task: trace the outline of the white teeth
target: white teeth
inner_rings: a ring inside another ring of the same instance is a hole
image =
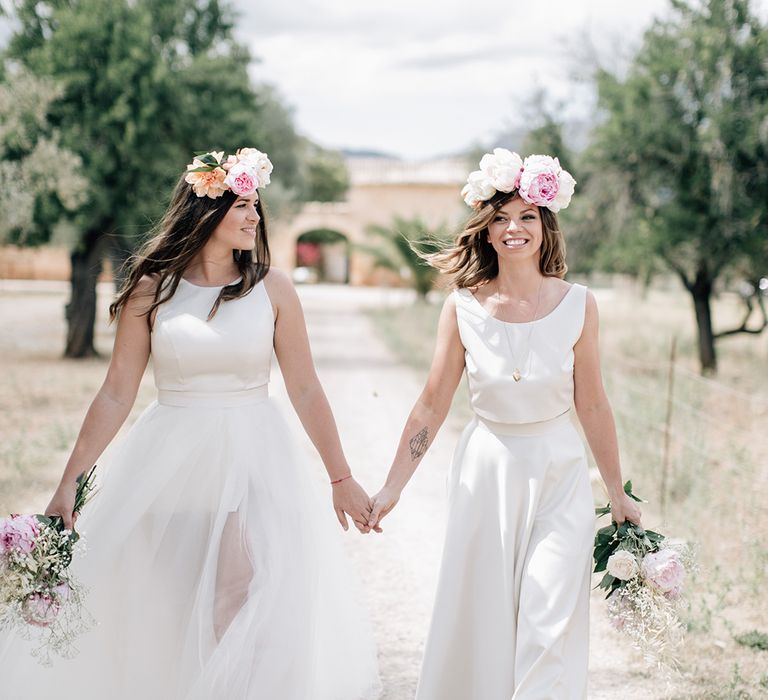
[[[520,247],[524,245],[528,242],[527,239],[518,238],[514,239],[508,239],[503,243],[508,247]]]

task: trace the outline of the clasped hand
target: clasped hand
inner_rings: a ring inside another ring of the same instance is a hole
[[[347,516],[351,517],[355,526],[362,534],[366,534],[372,530],[382,532],[381,528],[370,523],[373,504],[367,493],[354,478],[348,478],[332,486],[333,492],[333,507],[342,528],[347,531],[349,526]]]

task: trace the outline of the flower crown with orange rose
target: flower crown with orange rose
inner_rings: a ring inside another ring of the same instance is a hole
[[[198,197],[206,196],[213,199],[220,197],[228,190],[239,196],[249,196],[270,183],[270,175],[274,167],[266,154],[254,148],[241,148],[224,160],[224,152],[209,152],[195,156],[192,163],[188,164],[185,181],[192,185],[192,189]]]
[[[516,189],[520,197],[527,203],[547,208],[554,212],[567,207],[573,194],[576,182],[572,176],[560,166],[558,159],[545,155],[530,155],[523,160],[517,153],[501,148],[495,148],[493,153],[485,153],[479,164],[480,170],[471,172],[461,193],[466,203],[474,209],[479,209],[483,202],[490,200],[497,192],[511,192]]]

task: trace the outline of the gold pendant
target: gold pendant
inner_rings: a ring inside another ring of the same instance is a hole
[[[515,382],[519,382],[521,380],[522,376],[519,369],[515,368],[512,374],[512,376]]]

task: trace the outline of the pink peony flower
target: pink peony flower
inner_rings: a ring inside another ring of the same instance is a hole
[[[230,167],[230,168],[223,183],[230,188],[235,195],[242,196],[249,196],[255,193],[259,185],[259,179],[258,174],[253,166],[247,163],[239,162]]]
[[[35,541],[40,531],[40,524],[36,517],[31,515],[13,515],[0,521],[0,552],[4,553],[16,549],[20,550],[25,553],[29,553],[35,548]]]
[[[520,195],[526,202],[540,206],[549,206],[557,197],[559,190],[559,180],[558,175],[561,169],[557,160],[548,156],[534,155],[525,158],[522,174],[520,180]]]
[[[26,598],[22,606],[22,615],[28,624],[40,627],[48,627],[54,622],[60,611],[61,607],[59,600],[56,596],[44,593],[33,593]]]
[[[674,598],[678,597],[681,593],[685,570],[677,551],[667,548],[646,555],[641,564],[643,575],[655,586],[669,597]]]

